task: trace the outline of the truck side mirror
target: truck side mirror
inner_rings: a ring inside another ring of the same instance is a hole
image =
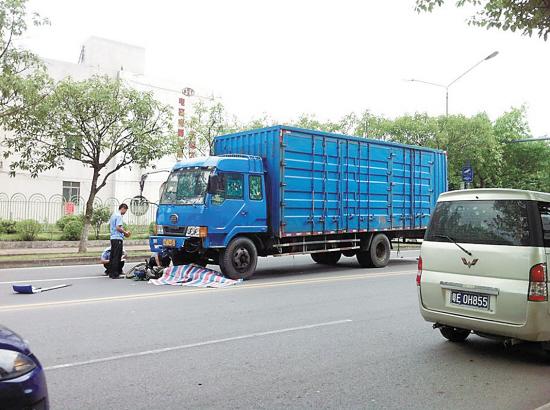
[[[160,200],[161,199],[165,189],[167,183],[166,181],[164,182],[160,185],[159,192],[159,202]]]

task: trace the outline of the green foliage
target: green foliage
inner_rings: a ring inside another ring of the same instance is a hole
[[[154,235],[155,233],[155,226],[156,222],[152,222],[149,224],[148,231],[149,235]]]
[[[63,232],[61,236],[61,240],[71,241],[80,240],[83,228],[83,223],[81,219],[75,219],[66,223],[63,229]]]
[[[550,32],[550,2],[542,0],[487,0],[483,1],[477,0],[456,0],[456,7],[462,7],[466,5],[472,5],[477,8],[476,14],[469,19],[469,23],[481,27],[492,28],[492,27],[504,30],[516,31],[521,31],[523,35],[527,35],[532,36],[533,32],[546,41]],[[446,0],[416,0],[416,10],[419,12],[431,12],[434,8],[443,4]]]
[[[28,219],[26,220],[20,221],[16,223],[16,229],[22,240],[27,241],[32,241],[36,239],[37,235],[41,232],[42,228],[41,224],[37,221],[32,219]]]
[[[24,108],[25,102],[24,95],[38,95],[40,91],[49,81],[43,65],[36,55],[18,46],[27,29],[27,22],[37,25],[48,24],[47,20],[41,18],[37,13],[29,17],[26,9],[27,0],[0,0],[0,122],[7,120],[10,116],[18,113]]]
[[[187,122],[188,130],[189,128],[187,141],[180,145],[182,155],[186,149],[193,150],[197,150],[201,155],[206,156],[211,154],[213,146],[214,137],[232,132],[237,131],[236,119],[232,122],[229,120],[224,106],[221,102],[213,100],[207,102],[200,100],[193,107],[193,114]]]
[[[75,221],[83,222],[83,215],[67,214],[69,215],[65,215],[58,220],[56,221],[56,225],[59,229],[60,231],[64,231],[65,226],[69,223]]]
[[[95,238],[99,240],[99,236],[100,230],[102,225],[110,220],[111,213],[109,207],[98,207],[93,210],[92,214],[91,223],[94,229],[95,233]]]
[[[143,92],[127,87],[120,80],[98,76],[81,81],[67,78],[56,84],[51,84],[43,95],[29,93],[25,95],[25,109],[18,115],[12,116],[4,127],[12,131],[5,139],[6,155],[18,158],[10,164],[12,176],[17,169],[29,171],[32,176],[53,168],[63,169],[66,160],[76,160],[92,170],[90,189],[85,212],[85,226],[79,250],[85,253],[89,227],[92,221],[93,205],[97,193],[105,186],[112,175],[125,167],[135,165],[144,168],[156,160],[176,152],[176,137],[172,132],[172,109],[154,99],[152,92]]]
[[[1,233],[8,234],[13,234],[17,232],[16,226],[16,222],[11,220],[0,220],[0,235]]]

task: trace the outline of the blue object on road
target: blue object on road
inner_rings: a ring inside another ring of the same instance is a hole
[[[60,284],[62,285],[58,285],[46,288],[34,287],[31,285],[12,285],[13,290],[15,293],[26,294],[33,294],[66,287],[71,286],[71,284]]]
[[[26,409],[49,410],[48,394],[45,376],[43,369],[39,361],[31,352],[25,341],[15,333],[9,329],[0,325],[0,409],[5,410]]]

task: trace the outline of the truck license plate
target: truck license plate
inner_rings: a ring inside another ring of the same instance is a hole
[[[489,310],[490,306],[490,297],[491,296],[477,293],[457,291],[451,290],[450,300],[451,304],[466,306],[469,306],[485,310]]]
[[[163,246],[166,247],[174,247],[176,246],[176,242],[175,239],[164,239],[163,242]]]

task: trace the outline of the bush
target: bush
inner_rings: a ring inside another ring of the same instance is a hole
[[[81,219],[76,220],[72,220],[65,224],[61,238],[63,240],[73,241],[76,240],[80,240],[83,228],[83,224]]]
[[[16,223],[16,230],[20,235],[22,240],[27,241],[32,241],[36,239],[37,235],[41,232],[42,228],[41,224],[37,220],[27,219],[29,220],[24,220]]]
[[[155,222],[151,222],[148,229],[149,235],[154,235],[155,233]]]
[[[99,239],[100,230],[102,224],[109,222],[111,213],[109,207],[100,207],[93,210],[91,222],[93,228],[95,232],[96,239]]]
[[[0,220],[0,234],[4,233],[5,234],[13,234],[17,232],[16,226],[16,222],[11,220]]]
[[[60,229],[58,230],[64,231],[66,225],[70,222],[77,221],[81,223],[83,223],[84,217],[83,215],[77,215],[71,214],[73,215],[66,215],[59,219],[56,223],[56,226]]]

